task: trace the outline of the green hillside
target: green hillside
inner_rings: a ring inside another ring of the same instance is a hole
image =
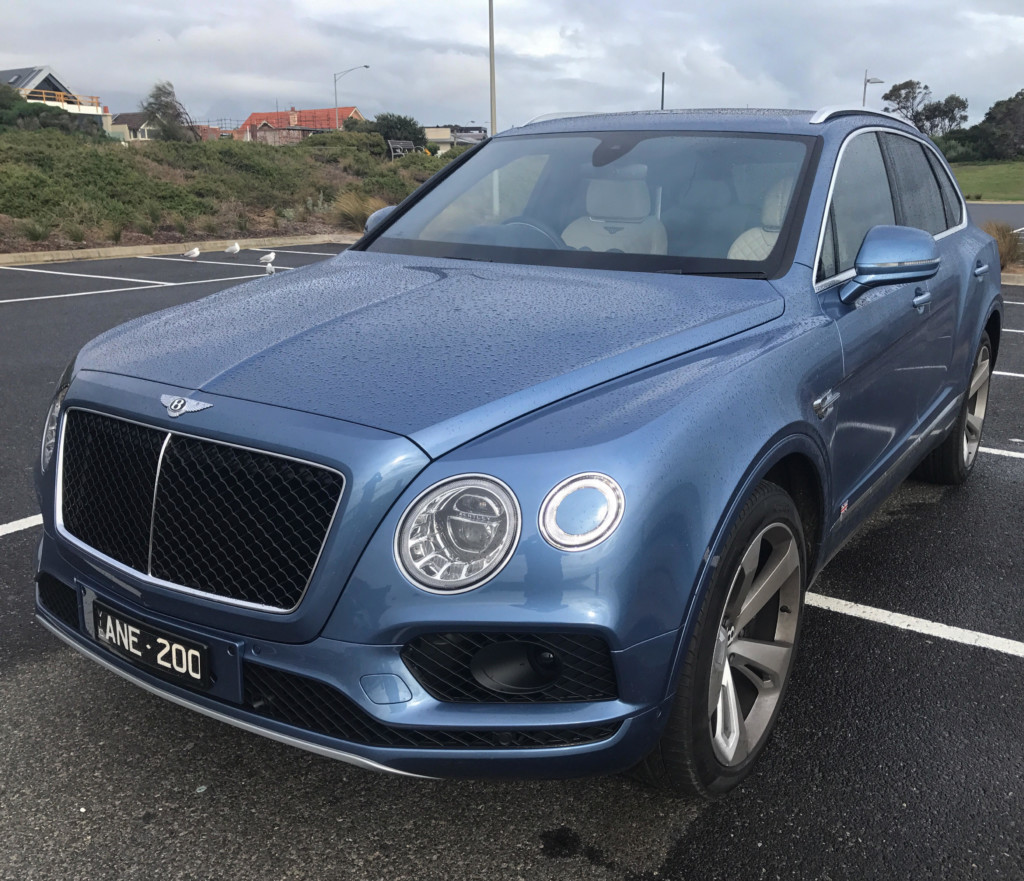
[[[391,162],[380,134],[343,132],[316,135],[296,146],[280,147],[228,140],[193,143],[153,142],[128,145],[93,136],[46,128],[0,131],[0,252],[27,250],[284,234],[328,233],[334,229],[361,229],[366,215],[382,205],[397,203],[456,154],[456,150],[437,158],[419,152]]]
[[[966,198],[994,201],[1024,201],[1024,161],[1016,161],[952,164],[952,168]]]

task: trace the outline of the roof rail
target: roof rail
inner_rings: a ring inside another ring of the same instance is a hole
[[[524,125],[529,125],[535,123],[557,119],[581,117],[597,115],[606,115],[607,112],[599,111],[568,111],[566,112],[558,112],[539,115],[527,121]]]
[[[845,105],[831,105],[822,108],[815,112],[809,120],[810,124],[821,124],[834,117],[854,115],[870,115],[879,116],[917,129],[916,125],[906,120],[880,110],[861,106]]]

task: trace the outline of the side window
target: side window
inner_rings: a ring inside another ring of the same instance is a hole
[[[856,256],[868,231],[876,225],[891,225],[896,222],[889,183],[877,138],[873,132],[854,136],[847,144],[840,161],[832,197],[832,220],[836,245],[834,273],[838,274],[853,268]]]
[[[962,204],[957,190],[948,173],[937,156],[930,150],[925,150],[926,155],[938,182],[946,214],[947,228],[958,226],[962,220]]]
[[[924,146],[909,138],[893,134],[881,134],[891,165],[894,185],[901,210],[900,225],[919,228],[934,235],[947,229],[945,211],[937,180],[925,156]]]

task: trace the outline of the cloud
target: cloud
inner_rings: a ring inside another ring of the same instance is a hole
[[[973,122],[993,103],[1024,88],[1024,11],[1019,0],[975,0],[967,10],[959,0],[863,0],[855,4],[837,0],[778,0],[770,5],[750,0],[725,0],[696,9],[671,0],[649,0],[632,4],[603,0],[495,0],[499,127],[560,110],[614,110],[658,106],[662,70],[666,73],[666,106],[784,106],[809,108],[838,103],[859,104],[865,67],[887,84],[869,87],[869,102],[880,107],[881,94],[893,83],[912,78],[929,84],[936,98],[955,92],[969,99]],[[349,0],[252,0],[244,5],[226,0],[182,0],[174,5],[101,0],[85,5],[69,0],[16,0],[6,14],[0,68],[49,63],[76,91],[98,95],[116,111],[134,109],[157,79],[169,79],[196,118],[245,118],[251,111],[293,106],[331,106],[334,72],[369,63],[339,81],[339,103],[358,105],[368,116],[385,110],[410,114],[426,124],[487,120],[489,111],[487,7],[483,0],[450,0],[443,4],[414,4],[406,0],[378,0],[371,4]]]

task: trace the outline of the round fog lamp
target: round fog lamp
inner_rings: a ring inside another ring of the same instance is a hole
[[[624,510],[624,495],[620,486],[609,476],[599,473],[584,473],[573,476],[558,484],[546,497],[541,508],[539,522],[540,530],[546,541],[555,548],[566,551],[581,551],[594,547],[609,537],[620,523]]]
[[[495,576],[511,557],[519,537],[521,525],[520,510],[512,491],[497,479],[479,475],[463,475],[437,483],[419,495],[404,513],[396,534],[396,558],[405,576],[421,589],[441,593],[454,593],[478,587]]]

